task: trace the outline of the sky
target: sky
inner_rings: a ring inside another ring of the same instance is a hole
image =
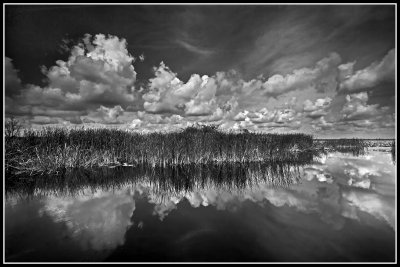
[[[215,124],[222,130],[279,133],[301,132],[324,138],[351,137],[374,138],[394,138],[396,125],[396,18],[394,5],[146,5],[105,5],[95,6],[73,5],[5,5],[4,98],[5,118],[16,117],[27,127],[38,128],[45,126],[80,127],[110,127],[142,132],[169,131],[195,124]]]

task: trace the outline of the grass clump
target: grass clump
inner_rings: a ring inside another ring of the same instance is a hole
[[[52,193],[59,195],[76,195],[88,188],[92,190],[113,190],[132,185],[151,184],[156,195],[170,195],[184,193],[206,188],[221,189],[238,192],[245,192],[260,185],[267,185],[271,187],[286,187],[299,182],[304,165],[311,162],[304,158],[301,162],[293,163],[269,163],[262,162],[242,164],[238,163],[216,164],[193,164],[161,167],[161,166],[140,165],[130,168],[118,167],[112,168],[103,167],[90,169],[82,168],[67,169],[65,173],[40,175],[18,179],[11,179],[7,180],[6,196],[28,196]]]
[[[342,138],[340,139],[318,139],[314,140],[314,144],[317,149],[325,151],[334,151],[344,153],[349,153],[354,155],[357,156],[365,154],[366,143],[363,139],[355,138]]]
[[[148,164],[152,166],[162,166],[192,164],[201,164],[235,162],[239,163],[267,161],[272,162],[295,162],[305,157],[304,153],[313,147],[313,139],[311,135],[300,134],[269,134],[245,132],[240,133],[228,132],[221,132],[212,126],[202,126],[200,127],[189,127],[177,132],[162,133],[158,132],[142,134],[113,129],[73,129],[47,128],[40,131],[25,130],[23,137],[6,137],[6,171],[16,173],[23,173],[28,174],[61,172],[66,168],[87,168],[107,166]]]

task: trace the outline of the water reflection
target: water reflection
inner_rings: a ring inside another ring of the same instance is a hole
[[[240,191],[247,190],[261,183],[266,184],[272,187],[287,187],[294,183],[297,183],[301,178],[302,167],[306,165],[305,161],[300,162],[282,163],[215,164],[194,164],[179,166],[154,167],[147,165],[142,165],[134,167],[99,168],[90,170],[86,169],[71,169],[59,175],[33,177],[28,179],[24,177],[20,178],[11,179],[7,181],[7,187],[6,196],[14,195],[26,196],[51,195],[79,195],[85,192],[88,187],[94,189],[111,190],[124,188],[128,185],[134,186],[148,183],[153,185],[153,192],[161,196],[165,194],[178,194],[183,191],[187,192],[202,188],[222,188],[229,191]]]
[[[39,211],[40,214],[45,213],[53,218],[54,222],[65,222],[69,230],[72,237],[78,240],[83,249],[87,249],[91,248],[96,250],[111,249],[124,243],[124,236],[127,229],[132,225],[131,218],[135,209],[135,203],[130,190],[120,190],[112,192],[98,191],[94,192],[90,190],[87,192],[83,191],[79,196],[71,197],[60,197],[50,196],[43,201],[43,206]]]
[[[194,239],[206,236],[210,237],[220,235],[224,228],[216,231],[215,221],[224,220],[222,214],[214,214],[212,210],[228,212],[233,214],[251,210],[249,219],[244,220],[237,218],[232,224],[240,223],[240,229],[248,229],[246,235],[251,236],[254,231],[258,237],[257,245],[262,250],[272,251],[272,244],[265,243],[271,234],[261,227],[262,223],[271,224],[260,217],[268,209],[283,229],[297,227],[295,239],[302,245],[306,239],[304,232],[311,231],[312,235],[321,236],[330,241],[326,244],[320,240],[312,241],[324,246],[333,242],[357,242],[347,240],[344,234],[341,240],[336,240],[337,231],[347,232],[351,221],[355,224],[353,231],[364,235],[362,230],[365,225],[384,236],[388,233],[386,226],[390,228],[394,237],[395,213],[395,170],[391,162],[391,154],[378,151],[370,151],[369,153],[359,154],[334,152],[321,155],[313,160],[288,163],[271,163],[215,165],[190,165],[177,167],[155,168],[147,166],[99,169],[90,171],[84,170],[74,170],[59,176],[38,177],[24,180],[22,187],[21,180],[8,185],[6,195],[6,224],[13,224],[18,218],[15,214],[19,207],[35,201],[38,203],[37,213],[42,217],[50,217],[54,223],[62,223],[66,225],[69,236],[79,244],[82,250],[109,251],[125,246],[127,241],[136,238],[126,232],[149,231],[158,232],[162,224],[166,229],[171,221],[182,212],[187,213],[185,221],[196,215],[187,209],[202,211],[202,220],[208,221],[185,233],[179,233],[180,222],[170,231],[179,235],[171,237],[178,246],[185,246]],[[141,214],[137,207],[144,207],[161,224],[157,224]],[[311,260],[313,254],[306,249],[303,256],[293,254],[293,259]],[[287,238],[285,233],[279,231],[275,234],[277,240]],[[155,234],[147,237],[153,242],[158,238]],[[303,245],[297,247],[292,244],[294,250],[301,250]],[[351,252],[335,252],[341,255]],[[276,246],[282,241],[274,241]],[[321,227],[321,223],[327,227]]]

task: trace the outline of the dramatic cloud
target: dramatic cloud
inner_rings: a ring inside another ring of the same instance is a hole
[[[331,53],[329,57],[324,58],[317,62],[314,68],[303,68],[295,70],[291,73],[284,76],[277,74],[269,78],[263,85],[263,91],[268,95],[276,96],[291,90],[299,89],[314,85],[314,86],[318,86],[322,90],[325,88],[320,84],[332,80],[335,82],[337,66],[340,64],[341,60],[340,56],[336,53]]]
[[[353,67],[354,63],[349,63],[340,67],[341,70],[344,74],[344,79],[340,85],[340,90],[348,91],[352,92],[359,91],[365,91],[370,90],[378,84],[387,81],[394,82],[395,76],[395,50],[391,49],[387,54],[380,62],[375,62],[370,65],[364,69],[359,70],[353,74]]]
[[[67,62],[57,61],[57,66],[53,66],[45,73],[49,80],[49,87],[62,88],[64,93],[68,93],[67,97],[90,104],[105,104],[109,105],[116,104],[123,104],[127,105],[134,100],[133,93],[133,86],[136,79],[136,73],[132,65],[134,58],[128,52],[126,48],[127,44],[125,39],[120,39],[114,36],[105,36],[98,33],[90,43],[91,35],[86,35],[82,42],[72,49],[71,54]]]
[[[176,77],[176,73],[173,73],[162,61],[158,68],[154,69],[156,77],[150,79],[149,86],[149,91],[143,95],[144,103],[144,108],[147,112],[152,113],[182,113],[184,109],[184,104],[187,99],[194,93],[195,88],[192,88],[195,86],[194,81],[198,76],[192,76],[193,79],[188,81],[185,92],[179,96],[176,92],[183,83]],[[192,92],[188,91],[192,89]]]
[[[326,104],[326,109],[322,108],[323,99],[319,99],[321,106],[320,110],[313,105],[313,103],[308,101],[304,103],[304,110],[308,117],[312,119],[310,122],[312,128],[320,132],[329,132],[336,131],[342,135],[350,129],[361,134],[366,132],[366,128],[371,133],[376,133],[386,129],[390,131],[394,130],[394,125],[395,119],[394,114],[390,112],[390,108],[386,106],[379,107],[379,104],[368,104],[369,101],[368,92],[362,92],[344,96],[344,103],[338,106],[339,110],[338,114],[332,112],[332,103]],[[315,108],[315,116],[311,115]]]
[[[333,128],[334,128],[335,124],[334,122],[327,122],[324,116],[321,116],[320,118],[315,121],[314,120],[311,124],[314,129],[319,131],[324,130],[329,130]]]
[[[100,34],[94,35],[86,34],[75,46],[70,39],[62,48],[70,53],[67,60],[57,60],[55,65],[48,68],[41,66],[41,72],[45,75],[44,86],[29,84],[22,84],[10,58],[5,58],[6,80],[6,114],[20,117],[32,125],[59,125],[82,124],[101,127],[111,125],[142,132],[163,130],[167,131],[174,130],[197,123],[211,123],[216,125],[222,130],[248,130],[268,132],[313,131],[328,133],[333,130],[344,132],[347,124],[348,130],[369,127],[374,130],[380,126],[389,130],[394,128],[394,111],[392,107],[376,104],[379,95],[370,96],[365,92],[345,96],[341,93],[346,90],[354,91],[360,88],[367,88],[392,79],[395,51],[391,50],[382,60],[354,73],[355,60],[341,65],[341,56],[335,52],[316,60],[308,67],[292,68],[288,71],[265,78],[262,74],[247,81],[238,70],[221,71],[211,74],[192,73],[186,81],[182,81],[175,72],[162,61],[157,67],[153,67],[153,75],[144,81],[137,81],[137,74],[133,65],[135,58],[128,52],[126,40],[116,36]],[[143,54],[138,57],[140,61],[144,60]],[[369,80],[364,77],[376,77]]]
[[[169,116],[162,114],[157,114],[147,113],[143,111],[139,111],[131,115],[131,117],[135,117],[128,125],[128,129],[135,131],[141,132],[164,131],[172,131],[181,129],[184,127],[194,124],[195,121],[191,121],[181,116],[176,114]]]
[[[312,101],[308,100],[304,101],[304,110],[307,114],[308,117],[313,118],[318,118],[323,116],[327,114],[327,110],[329,109],[332,99],[328,97],[327,97],[323,99],[317,99],[314,104]]]
[[[144,108],[147,112],[157,114],[169,113],[170,114],[177,114],[187,116],[211,116],[211,120],[222,117],[224,112],[230,112],[235,104],[231,103],[232,99],[232,95],[228,96],[217,96],[219,88],[216,77],[201,76],[194,73],[186,83],[177,78],[176,73],[172,72],[162,61],[158,68],[155,69],[155,78],[151,78],[149,82],[149,91],[143,95],[144,103]]]
[[[121,115],[122,109],[134,104],[135,98],[134,84],[136,80],[136,73],[132,65],[134,58],[128,53],[126,40],[115,36],[99,34],[93,37],[88,34],[79,43],[71,48],[70,55],[67,61],[57,60],[56,65],[49,68],[42,67],[42,71],[47,77],[47,86],[43,87],[29,84],[19,90],[20,83],[9,59],[6,60],[7,77],[7,95],[14,96],[6,102],[13,102],[17,106],[6,105],[6,113],[12,115],[35,115],[34,109],[48,110],[48,114],[40,114],[47,115],[48,119],[32,120],[32,123],[48,121],[52,122],[56,121],[52,114],[61,114],[70,111],[82,111],[88,115],[84,117],[86,122],[112,123],[116,122],[115,114]],[[71,122],[81,123],[77,116]],[[119,106],[119,111],[115,113],[115,106]]]
[[[109,108],[102,106],[94,112],[92,111],[86,116],[81,117],[82,121],[84,122],[88,122],[101,123],[108,124],[119,123],[118,118],[119,116],[123,114],[124,111],[121,106],[120,107],[119,105],[112,108]]]
[[[234,120],[239,121],[250,121],[254,123],[267,123],[272,122],[276,123],[281,124],[293,121],[297,115],[295,110],[291,109],[278,109],[271,111],[270,111],[266,108],[253,112],[250,112],[246,110],[242,112],[239,112],[234,118]]]
[[[344,106],[342,111],[344,119],[349,121],[354,120],[358,120],[367,118],[371,118],[375,117],[380,114],[386,110],[385,108],[378,109],[378,104],[372,105],[367,105],[368,97],[367,92],[357,93],[359,94],[346,95],[346,103]]]

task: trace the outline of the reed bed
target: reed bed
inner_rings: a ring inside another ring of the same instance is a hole
[[[366,152],[367,143],[362,139],[357,138],[353,138],[345,139],[347,138],[343,138],[339,139],[318,139],[314,140],[314,145],[316,150],[327,152],[335,152],[348,153],[353,155],[356,156],[364,155]]]
[[[89,168],[105,166],[134,165],[147,164],[153,166],[172,166],[190,164],[201,164],[235,162],[241,163],[266,161],[273,162],[294,162],[304,157],[313,147],[313,139],[311,135],[300,134],[267,134],[246,132],[242,133],[227,133],[221,132],[210,126],[189,127],[181,131],[165,133],[160,132],[144,134],[136,133],[113,129],[73,129],[47,128],[40,131],[26,130],[22,137],[6,137],[6,152],[5,158],[6,172],[18,174],[56,173],[61,172],[66,168]]]
[[[207,188],[220,189],[237,192],[246,191],[256,188],[260,185],[267,185],[271,187],[287,187],[301,180],[302,167],[311,162],[304,158],[301,162],[293,163],[248,163],[244,165],[239,163],[215,164],[195,164],[161,167],[155,167],[148,165],[141,165],[130,168],[119,167],[111,168],[104,167],[91,169],[81,168],[67,169],[65,173],[40,175],[22,179],[8,179],[6,189],[6,196],[13,196],[17,195],[24,196],[52,195],[67,196],[78,195],[88,189],[94,191],[98,189],[105,190],[117,190],[130,186],[151,184],[155,194],[160,195],[168,195],[179,194],[183,192],[193,192],[194,190]]]
[[[342,139],[319,139],[315,140],[319,145],[325,148],[332,148],[351,147],[357,147],[362,148],[366,146],[366,144],[363,139],[355,138],[348,138],[350,139],[344,138],[340,138]]]

